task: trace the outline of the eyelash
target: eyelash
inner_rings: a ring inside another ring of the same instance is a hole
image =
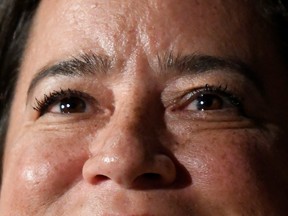
[[[173,102],[172,109],[175,110],[180,109],[186,106],[191,100],[193,98],[201,94],[210,93],[221,96],[228,100],[231,104],[237,108],[242,111],[242,100],[234,94],[228,90],[227,86],[223,86],[221,85],[217,87],[206,84],[204,88],[200,88],[192,91],[190,90],[175,100]],[[58,91],[54,91],[47,95],[45,94],[43,99],[39,100],[35,98],[36,103],[33,109],[40,113],[40,117],[41,116],[46,113],[49,107],[54,104],[66,98],[73,97],[77,97],[87,101],[91,100],[95,101],[95,99],[86,93],[75,90],[68,89],[66,90],[62,89]]]
[[[201,94],[213,94],[218,95],[228,100],[231,104],[237,108],[242,111],[243,106],[242,102],[242,98],[239,97],[230,91],[228,89],[227,85],[225,86],[219,85],[221,86],[210,86],[207,84],[206,83],[205,87],[199,88],[191,91],[191,90],[188,91],[183,94],[175,100],[174,100],[173,104],[175,104],[175,107],[174,105],[173,110],[177,109],[182,108],[189,102],[191,102],[191,98],[194,98]],[[180,104],[181,105],[176,105],[176,104]]]
[[[41,116],[46,113],[49,107],[55,103],[56,103],[62,100],[63,99],[71,97],[78,97],[84,100],[95,100],[94,98],[87,94],[86,93],[75,90],[73,90],[69,89],[65,90],[62,89],[58,91],[54,91],[48,94],[44,94],[44,98],[41,100],[37,100],[39,99],[35,98],[36,103],[34,107],[33,105],[33,109],[40,113],[40,117]]]

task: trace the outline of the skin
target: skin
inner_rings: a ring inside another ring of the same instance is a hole
[[[270,29],[246,1],[228,0],[203,1],[189,0],[178,1],[168,0],[141,1],[117,0],[42,0],[36,15],[23,60],[13,103],[4,157],[3,181],[1,190],[0,215],[195,215],[199,216],[216,215],[278,215],[284,215],[288,210],[287,187],[288,183],[287,170],[287,128],[284,123],[288,121],[286,98],[287,84],[286,66],[280,57]],[[40,70],[85,52],[101,55],[111,59],[111,67],[106,71],[99,71],[79,76],[49,76],[39,80],[27,94],[31,82]],[[165,59],[172,52],[174,56],[195,55],[206,55],[226,59],[234,58],[244,63],[252,69],[245,73],[229,68],[217,68],[202,72],[184,71],[178,69],[162,67],[158,59]],[[67,114],[59,113],[59,100],[51,104],[43,114],[32,108],[48,94],[61,90],[71,89],[90,94],[89,100],[84,98],[86,109],[82,112]],[[205,89],[206,83],[210,86],[226,86],[227,90],[241,99],[242,109],[233,105],[226,95],[218,92],[214,93],[214,101],[224,103],[220,107],[216,104],[212,109],[201,111],[195,106],[198,98],[187,99],[183,96],[198,89]]]

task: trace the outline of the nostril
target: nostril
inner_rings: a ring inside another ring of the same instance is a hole
[[[146,173],[141,176],[140,177],[149,181],[161,181],[162,178],[160,174],[154,173]]]
[[[96,184],[97,182],[97,184],[103,182],[110,179],[108,178],[110,177],[108,177],[104,175],[96,175],[94,178],[92,183]]]
[[[135,188],[142,189],[151,189],[161,187],[161,184],[163,187],[163,181],[164,181],[163,177],[159,174],[155,173],[145,173],[139,176],[134,180],[133,185]]]

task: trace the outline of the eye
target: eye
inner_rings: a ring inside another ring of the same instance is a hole
[[[59,102],[51,106],[50,112],[55,113],[61,113],[65,114],[74,113],[82,113],[86,111],[86,103],[82,99],[75,97],[68,97],[70,98],[65,98],[63,99]]]
[[[206,87],[192,91],[183,96],[180,100],[180,108],[184,110],[193,111],[206,111],[219,110],[229,108],[240,108],[241,104],[239,99],[233,94],[228,91],[226,87],[225,88],[219,87],[209,87],[207,84]]]
[[[197,110],[201,111],[210,110],[215,110],[222,109],[224,104],[224,102],[222,98],[216,95],[212,94],[201,94],[194,100],[189,104],[187,105],[185,109],[188,110]]]
[[[92,97],[86,93],[75,90],[67,89],[69,90],[65,90],[55,91],[53,92],[48,95],[44,95],[44,98],[41,100],[34,99],[36,100],[36,105],[32,108],[35,110],[39,112],[40,116],[42,116],[46,114],[46,113],[67,114],[82,113],[86,112],[89,107],[89,105],[96,105],[96,100]]]

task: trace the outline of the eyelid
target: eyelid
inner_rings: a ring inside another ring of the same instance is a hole
[[[77,97],[89,103],[90,102],[94,104],[98,104],[97,100],[95,98],[88,94],[84,92],[76,90],[73,90],[68,88],[67,90],[60,89],[59,91],[55,90],[51,92],[48,94],[44,94],[44,96],[43,98],[39,100],[36,97],[35,100],[35,104],[33,107],[33,109],[37,111],[39,113],[39,117],[40,116],[44,115],[47,111],[47,109],[54,104],[58,103],[63,99],[70,97]]]
[[[208,94],[214,94],[223,97],[231,102],[232,105],[239,109],[242,109],[242,99],[233,93],[228,90],[227,86],[223,87],[221,85],[217,87],[206,84],[205,87],[201,87],[196,89],[192,89],[186,91],[178,97],[171,102],[170,101],[170,105],[172,109],[172,111],[184,109],[183,108],[188,105],[186,104],[193,101],[194,100],[190,98],[194,98],[195,100],[197,95],[206,93]]]

